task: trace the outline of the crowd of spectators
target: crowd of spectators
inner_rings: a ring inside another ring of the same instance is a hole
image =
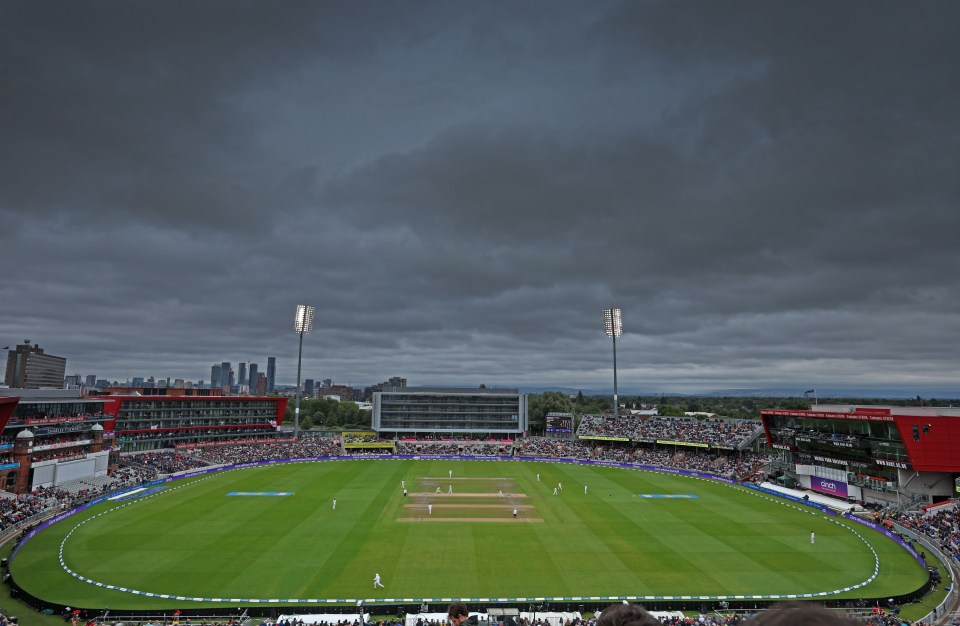
[[[399,437],[400,441],[414,442],[431,441],[456,442],[464,443],[479,442],[504,443],[512,443],[514,440],[511,435],[505,434],[498,437],[483,434],[461,435],[456,435],[449,433],[415,433],[410,436],[405,436]]]
[[[692,448],[688,450],[671,447],[648,447],[618,442],[600,442],[592,444],[586,442],[537,438],[530,438],[523,441],[518,454],[522,456],[537,456],[551,458],[566,458],[616,462],[706,472],[716,475],[737,479],[749,479],[761,472],[767,462],[765,457],[751,451],[726,454]]]
[[[388,457],[393,455],[392,451],[388,449],[360,449],[354,448],[345,450],[344,456],[357,457]]]
[[[212,465],[235,464],[270,460],[340,456],[344,454],[339,438],[304,437],[294,441],[261,442],[203,447],[199,447],[193,450],[193,456]]]
[[[11,527],[24,522],[45,511],[47,507],[47,498],[32,494],[26,496],[21,498],[4,498],[0,499],[0,533]]]
[[[949,506],[935,510],[910,514],[891,511],[885,511],[877,514],[878,520],[882,523],[888,520],[893,521],[919,534],[925,535],[938,545],[943,553],[954,558],[960,559],[960,513],[955,506]]]
[[[156,479],[159,472],[155,468],[129,465],[125,465],[118,468],[111,477],[113,482],[108,486],[113,489],[139,485]]]
[[[581,459],[592,459],[592,445],[578,440],[563,440],[534,437],[518,441],[517,456]]]
[[[345,619],[340,621],[330,622],[324,620],[317,622],[310,622],[309,626],[368,626],[365,624],[361,624],[357,619],[351,620]],[[275,622],[275,626],[308,626],[303,620],[298,618],[291,619],[287,618]],[[273,622],[262,621],[260,626],[268,626]],[[395,626],[402,626],[398,619]],[[392,626],[395,622],[388,622]]]
[[[110,493],[129,486],[139,485],[155,477],[154,473],[137,468],[121,468],[111,476],[98,479],[99,485],[81,481],[71,485],[69,489],[54,487],[39,487],[27,494],[0,498],[0,532],[23,525],[35,519],[39,519],[47,515],[76,507],[106,493]]]
[[[127,458],[127,463],[135,463],[153,469],[158,474],[170,474],[210,465],[210,463],[191,454],[178,451],[163,450],[138,453]]]
[[[476,440],[420,441],[401,440],[395,443],[396,453],[402,455],[436,454],[443,455],[460,455],[458,454],[477,456],[513,456],[513,443],[502,443]]]
[[[380,441],[378,437],[375,433],[361,434],[352,433],[347,435],[346,432],[343,436],[343,440],[345,444],[362,443],[376,443]]]
[[[583,417],[577,431],[577,435],[626,438],[633,441],[644,441],[667,440],[736,448],[748,442],[756,433],[760,426],[759,422],[748,420],[658,416],[646,416],[642,417],[626,416],[614,418],[598,415],[589,415]]]

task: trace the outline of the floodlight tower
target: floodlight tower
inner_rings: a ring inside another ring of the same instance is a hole
[[[299,421],[301,389],[301,369],[303,338],[303,335],[312,331],[315,309],[315,307],[310,305],[297,305],[294,328],[299,337],[298,365],[297,370],[294,431],[294,438],[297,439],[299,435]]]
[[[618,418],[617,370],[616,359],[616,338],[622,335],[622,325],[621,312],[620,308],[604,309],[604,324],[605,334],[613,339],[613,368],[614,382],[613,405],[613,412],[614,420]]]

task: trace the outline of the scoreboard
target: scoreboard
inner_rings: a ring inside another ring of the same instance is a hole
[[[569,434],[573,432],[573,416],[570,414],[548,414],[545,419],[545,429],[547,433],[562,433]]]

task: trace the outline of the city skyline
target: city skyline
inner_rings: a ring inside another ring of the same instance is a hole
[[[960,56],[957,3],[833,2],[543,2],[291,3],[163,2],[129,6],[104,1],[39,3],[12,0],[0,22],[0,220],[5,236],[0,247],[0,347],[30,339],[67,360],[67,371],[119,381],[135,375],[208,380],[212,363],[277,361],[276,383],[294,382],[298,343],[292,324],[297,304],[316,306],[315,330],[303,339],[303,373],[360,385],[401,375],[419,384],[610,389],[613,367],[601,312],[621,308],[624,334],[616,339],[619,388],[671,392],[774,387],[960,389],[960,366],[950,339],[960,334],[960,214],[958,86],[952,60]]]

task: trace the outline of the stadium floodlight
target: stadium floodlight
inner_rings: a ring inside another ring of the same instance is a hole
[[[622,321],[620,308],[604,309],[604,329],[607,336],[612,338],[613,344],[613,368],[614,382],[613,405],[613,413],[614,419],[618,419],[618,402],[617,379],[616,350],[616,338],[622,335]]]
[[[315,311],[315,307],[310,305],[297,305],[294,327],[295,332],[299,335],[299,344],[297,374],[296,389],[294,433],[294,438],[297,439],[299,435],[299,422],[301,387],[301,367],[302,357],[303,335],[312,331]]]
[[[297,305],[294,328],[296,333],[308,333],[312,331],[315,311],[315,307],[308,305]]]

